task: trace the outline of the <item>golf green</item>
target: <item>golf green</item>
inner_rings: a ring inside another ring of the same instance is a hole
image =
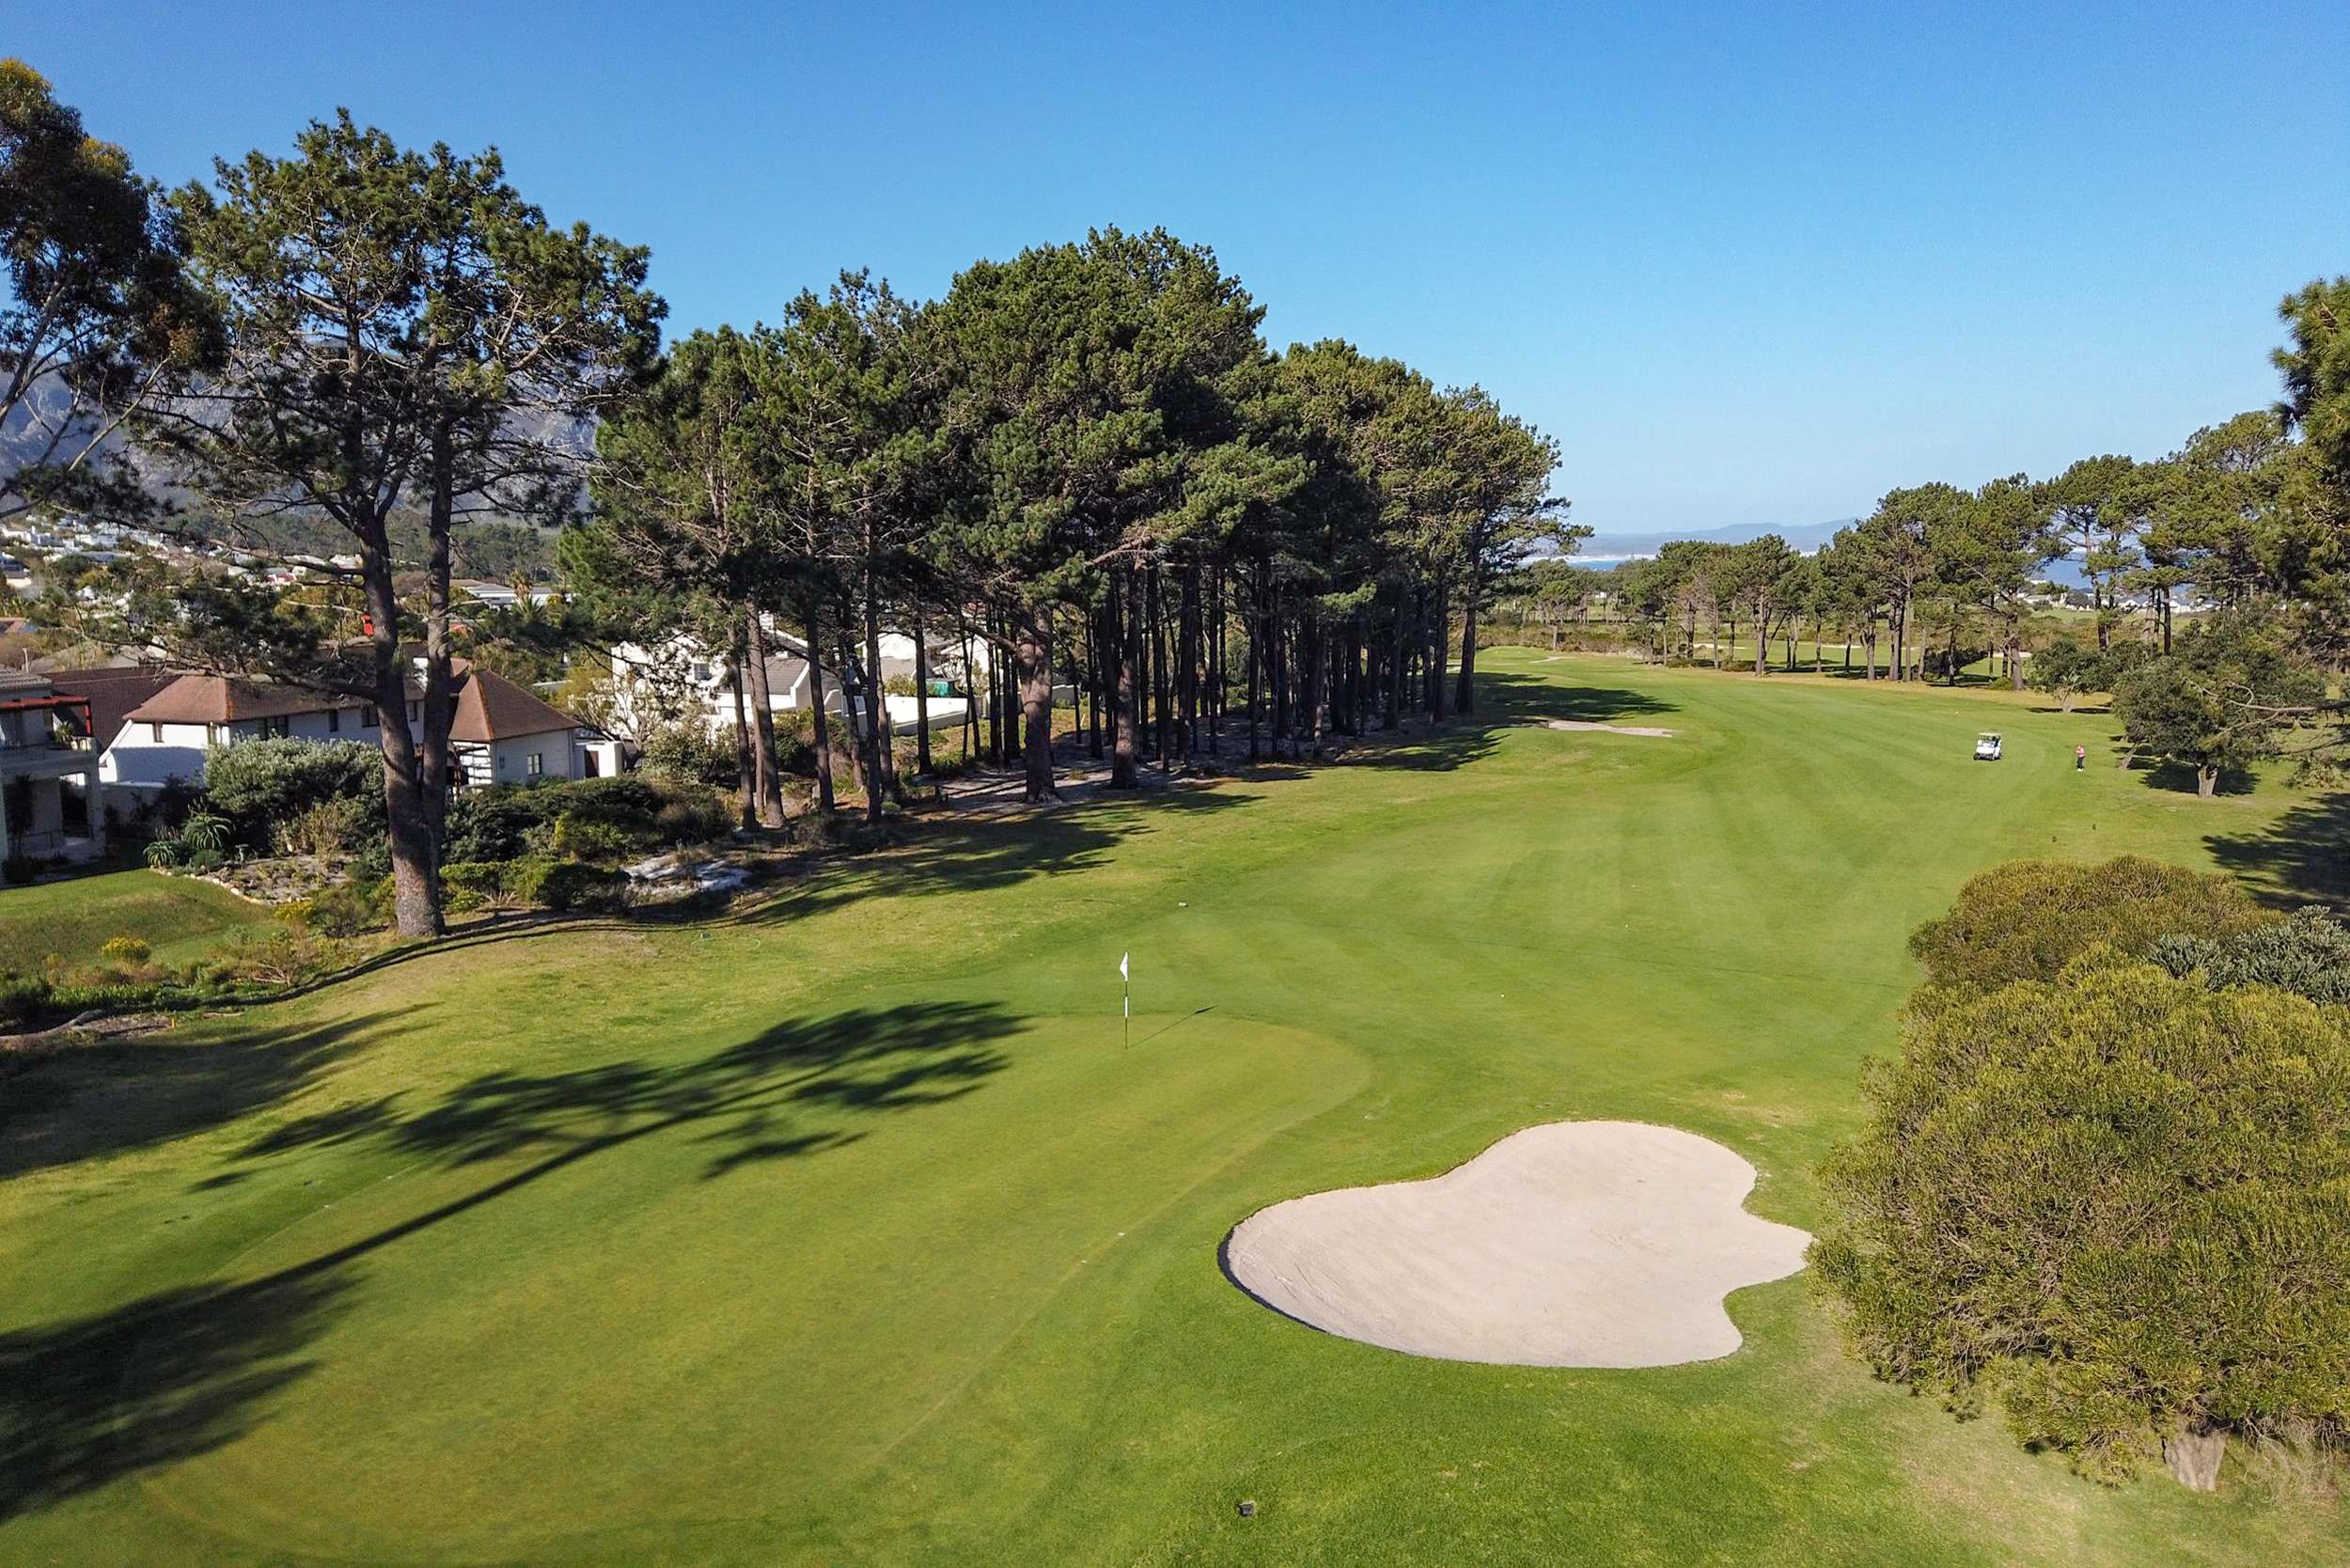
[[[2350,1532],[2336,1508],[2248,1464],[2208,1497],[2158,1481],[2108,1490],[1869,1376],[1845,1357],[1801,1277],[1733,1294],[1744,1347],[1722,1360],[1641,1371],[1549,1371],[1417,1359],[1317,1332],[1252,1303],[1218,1271],[1217,1244],[1248,1213],[1302,1192],[1436,1174],[1522,1125],[1580,1117],[1657,1121],[1719,1140],[1761,1169],[1753,1212],[1809,1229],[1819,1220],[1814,1165],[1856,1117],[1855,1075],[1915,978],[1904,939],[1977,869],[2014,856],[2141,854],[2237,869],[2280,901],[2303,891],[2326,803],[2275,783],[2207,802],[2111,765],[2106,714],[2044,713],[2024,698],[1493,651],[1480,717],[1343,760],[1011,818],[932,824],[905,850],[825,870],[710,926],[600,923],[452,941],[301,1001],[48,1061],[0,1082],[0,1560],[11,1563],[2082,1563],[2342,1561]],[[1544,717],[1670,729],[1670,738],[1544,729]],[[1132,952],[1136,1018],[1123,1044],[1117,964]],[[1968,760],[1979,729],[2005,732],[2003,761]]]

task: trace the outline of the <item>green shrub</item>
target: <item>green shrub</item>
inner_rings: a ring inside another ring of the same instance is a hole
[[[663,728],[647,736],[639,760],[639,772],[649,777],[662,782],[729,789],[740,782],[735,746],[730,735],[721,738],[701,723],[687,722]]]
[[[506,896],[505,880],[509,868],[507,864],[494,862],[456,862],[444,864],[441,869],[446,908],[457,913],[485,907],[510,907]]]
[[[2200,934],[2179,934],[2162,938],[2152,949],[2153,960],[2176,978],[2197,975],[2211,989],[2253,985],[2274,987],[2323,1005],[2350,1006],[2350,933],[2320,908],[2303,908],[2291,918],[2265,923],[2216,938]]]
[[[0,970],[0,1027],[15,1030],[30,1023],[48,1006],[51,990],[50,982],[43,976],[21,974],[12,970]]]
[[[570,860],[532,859],[509,867],[504,885],[507,895],[519,902],[559,912],[618,909],[624,904],[628,878],[617,870]]]
[[[682,792],[665,803],[655,816],[654,831],[664,844],[682,846],[707,843],[728,837],[735,823],[723,802],[704,789],[689,792]]]
[[[2201,874],[2135,856],[2123,856],[2100,864],[2021,861],[1993,869],[1967,882],[1950,914],[1919,927],[1909,945],[1935,985],[1984,990],[2021,980],[2050,981],[2076,956],[2102,943],[2136,960],[2148,957],[2160,938],[2186,932],[2221,937],[2271,920],[2236,884],[2223,876]]]
[[[585,860],[612,860],[624,855],[638,841],[636,837],[618,823],[570,811],[556,820],[550,846],[557,856]]]
[[[270,846],[277,827],[329,801],[346,801],[366,807],[366,827],[376,833],[384,832],[384,763],[379,748],[356,741],[319,742],[288,738],[262,738],[216,748],[207,754],[204,776],[205,809],[225,818],[233,840],[259,850]],[[183,826],[180,837],[194,846],[204,847]]]
[[[101,954],[106,962],[117,966],[133,968],[145,965],[151,958],[151,948],[144,940],[129,935],[118,935],[102,944]]]
[[[276,854],[318,856],[323,859],[343,860],[364,855],[371,849],[384,845],[387,839],[381,795],[369,798],[342,797],[317,802],[276,824],[271,835],[272,847]]]
[[[1816,1280],[1855,1348],[1882,1376],[1937,1392],[1961,1411],[1995,1403],[2025,1442],[2063,1450],[2084,1473],[2113,1481],[2164,1457],[2182,1477],[2208,1485],[2228,1435],[2300,1423],[2338,1425],[2350,1411],[2350,1014],[2259,986],[2213,992],[2102,949],[2083,955],[2051,982],[2030,980],[1982,995],[1928,989],[1912,1001],[1897,1061],[1872,1063],[1863,1081],[1867,1123],[1822,1171],[1837,1216],[1810,1249]]]
[[[302,919],[311,929],[332,937],[349,938],[391,923],[393,890],[389,877],[348,882],[322,889],[303,902]]]

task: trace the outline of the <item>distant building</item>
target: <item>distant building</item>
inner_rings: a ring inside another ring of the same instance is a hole
[[[88,699],[57,692],[46,676],[0,674],[0,860],[21,856],[85,859],[103,854],[105,813],[99,753],[92,741]]]
[[[279,737],[321,742],[350,740],[380,746],[383,716],[375,704],[350,698],[330,698],[298,688],[217,676],[180,675],[127,712],[102,756],[102,776],[107,785],[152,791],[173,782],[200,783],[208,751],[256,738]],[[599,732],[497,673],[458,660],[455,667],[451,745],[460,788],[594,776],[615,768],[617,748]],[[405,713],[393,716],[421,741],[423,710],[420,682],[412,680]]]

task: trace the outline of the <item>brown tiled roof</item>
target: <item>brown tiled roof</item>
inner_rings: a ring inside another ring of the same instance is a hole
[[[523,686],[493,671],[461,662],[456,669],[456,706],[449,732],[453,740],[481,744],[510,737],[580,729],[580,721],[552,706]]]
[[[155,723],[222,723],[325,711],[331,707],[355,708],[360,704],[354,699],[333,699],[297,688],[219,676],[183,675],[174,680],[125,714],[126,721]]]
[[[133,712],[180,678],[175,671],[146,666],[128,666],[57,672],[50,678],[55,692],[88,698],[97,748],[102,751],[116,738]]]

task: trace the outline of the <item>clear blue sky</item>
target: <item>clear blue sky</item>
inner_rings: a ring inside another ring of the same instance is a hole
[[[790,293],[859,264],[930,296],[964,264],[1113,222],[1210,243],[1267,306],[1273,342],[1341,336],[1452,383],[1480,382],[1563,444],[1559,485],[1580,521],[1619,532],[1817,521],[1861,511],[1892,484],[2050,469],[2089,451],[2161,455],[2196,426],[2273,400],[2277,298],[2313,275],[2350,273],[2350,6],[2340,0],[2161,6],[1542,7],[925,7],[723,4],[109,3],[17,8],[1,37],[149,173],[177,183],[254,146],[282,151],[300,124],[342,103],[407,142],[501,147],[518,187],[550,212],[649,246],[677,329],[774,316]]]

